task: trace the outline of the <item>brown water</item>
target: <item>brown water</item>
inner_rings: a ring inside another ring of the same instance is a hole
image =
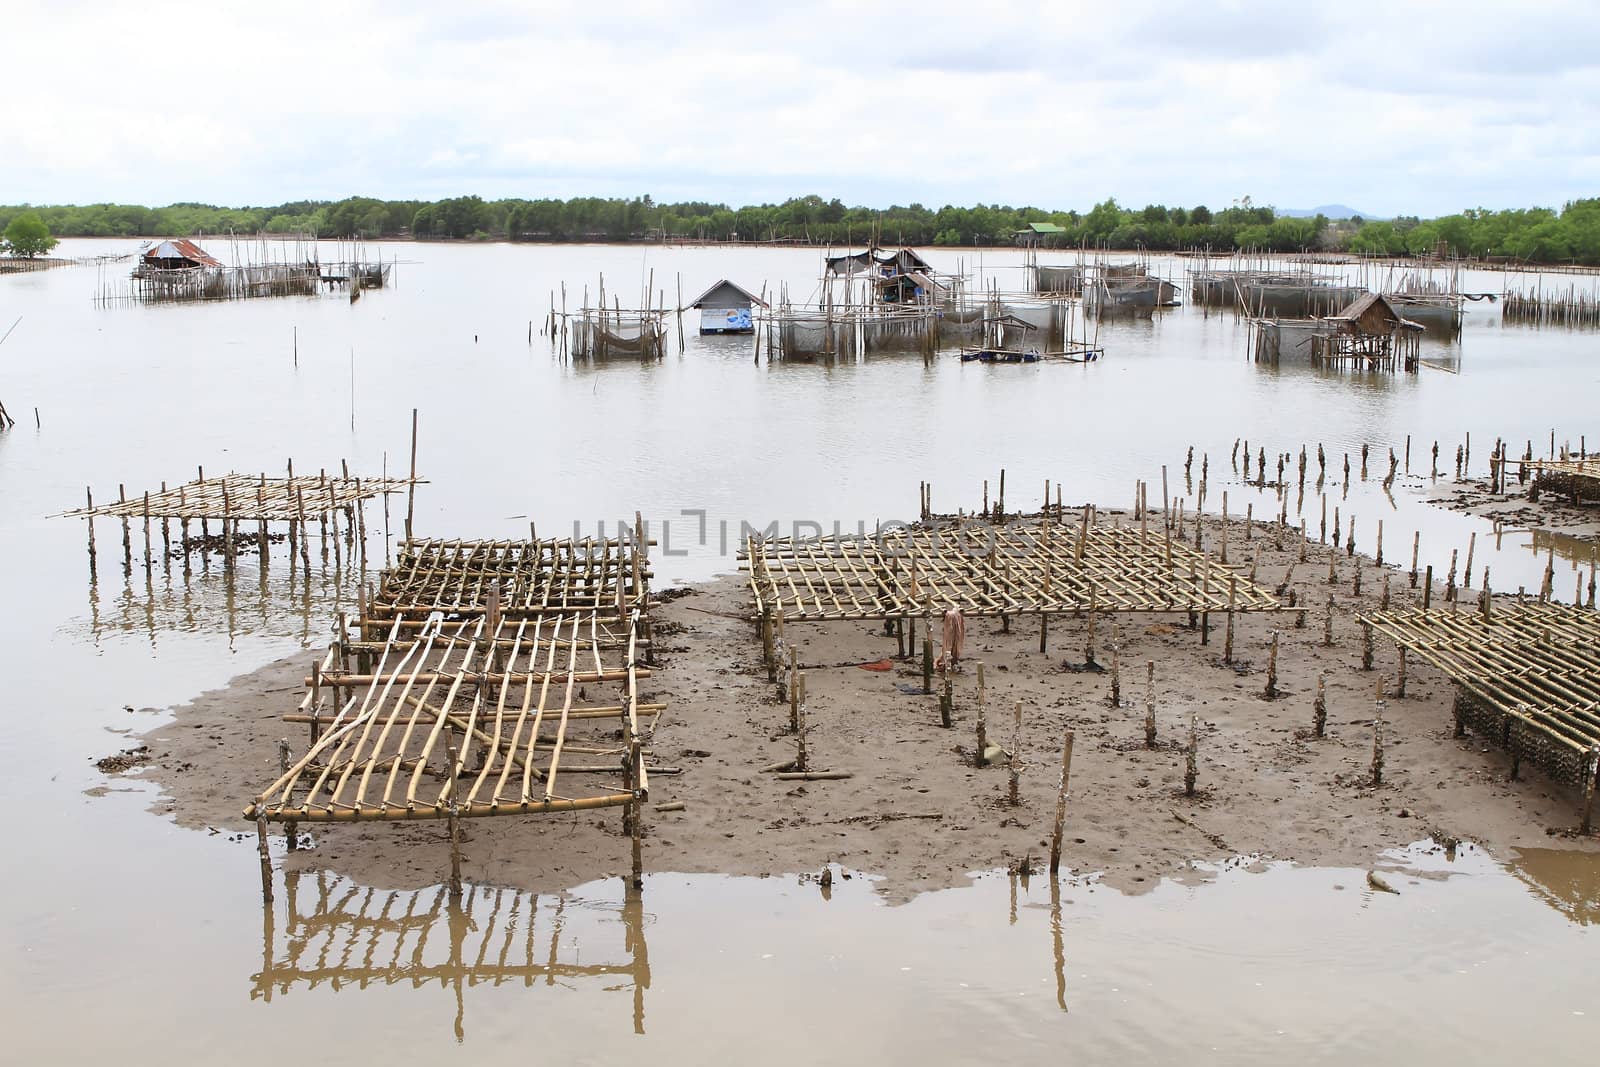
[[[295,649],[323,643],[342,585],[318,565],[310,591],[289,585],[281,549],[264,573],[245,562],[234,579],[141,563],[122,573],[119,534],[102,525],[99,580],[90,584],[81,524],[44,516],[77,505],[89,483],[99,499],[208,471],[335,467],[343,457],[360,473],[403,469],[412,406],[422,409],[420,532],[516,537],[533,518],[547,534],[644,514],[669,541],[656,556],[664,577],[692,579],[733,568],[719,531],[802,521],[846,527],[914,515],[916,482],[931,478],[939,510],[978,504],[982,479],[1008,469],[1008,505],[1034,507],[1046,478],[1063,481],[1067,500],[1126,505],[1138,477],[1181,493],[1184,450],[1211,455],[1210,506],[1275,514],[1276,498],[1238,485],[1227,458],[1236,437],[1274,453],[1321,441],[1330,453],[1328,494],[1368,551],[1381,516],[1388,559],[1407,558],[1413,529],[1440,574],[1473,530],[1498,590],[1537,586],[1547,548],[1557,551],[1559,597],[1594,557],[1588,545],[1507,529],[1497,547],[1488,524],[1428,504],[1427,447],[1438,438],[1445,473],[1466,430],[1480,476],[1496,434],[1545,447],[1552,424],[1575,441],[1600,397],[1593,335],[1501,326],[1494,308],[1472,304],[1460,339],[1424,345],[1433,368],[1417,376],[1347,375],[1251,364],[1237,319],[1189,308],[1101,328],[1107,360],[1091,366],[986,367],[893,354],[837,365],[753,363],[749,338],[698,338],[660,363],[562,364],[528,330],[562,280],[631,292],[654,268],[656,286],[693,295],[720,277],[810,292],[820,256],[800,250],[396,246],[398,285],[360,300],[264,300],[207,306],[95,309],[93,267],[0,279],[0,328],[23,319],[0,353],[0,395],[20,424],[0,439],[0,573],[9,713],[0,720],[0,801],[14,815],[0,893],[0,983],[18,1061],[191,1060],[222,1047],[246,1063],[325,1043],[330,1063],[458,1045],[476,1060],[525,1059],[519,1041],[584,1062],[636,1050],[674,1061],[740,1051],[782,1061],[834,1057],[936,1062],[1029,1051],[1235,1061],[1487,1059],[1516,1050],[1553,1056],[1595,1036],[1576,991],[1587,974],[1597,872],[1556,852],[1497,865],[1481,855],[1407,861],[1454,876],[1397,880],[1402,896],[1369,895],[1361,872],[1277,868],[1125,899],[1103,889],[1067,889],[1061,910],[1066,1012],[1058,1005],[1049,891],[1036,879],[1010,919],[1010,887],[1003,878],[884,909],[863,880],[836,883],[832,896],[785,881],[652,876],[640,911],[612,884],[575,887],[568,899],[519,897],[516,928],[559,973],[521,971],[497,985],[481,970],[514,905],[480,888],[462,915],[402,892],[389,912],[423,911],[429,964],[389,964],[400,929],[350,920],[330,903],[352,893],[381,913],[385,887],[300,885],[292,921],[282,892],[265,946],[252,847],[151,816],[146,786],[89,797],[107,781],[90,765],[157,717],[124,708],[166,707]],[[1413,471],[1386,497],[1376,482],[1411,433]],[[313,984],[293,972],[313,957],[368,973]],[[1373,444],[1369,481],[1342,482],[1342,453]],[[986,254],[984,272],[1019,286],[1018,257]],[[649,946],[642,1039],[633,1033],[644,979],[632,952]],[[113,242],[66,242],[67,256],[133,247]],[[1299,511],[1315,530],[1321,501],[1311,491]],[[315,928],[331,945],[294,950]],[[1495,275],[1464,286],[1498,291]]]

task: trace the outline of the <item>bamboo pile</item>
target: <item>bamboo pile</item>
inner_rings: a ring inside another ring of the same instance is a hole
[[[459,819],[626,807],[625,825],[632,828],[635,883],[642,879],[641,810],[649,791],[642,723],[662,708],[638,703],[642,652],[647,646],[648,573],[641,542],[562,542],[438,541],[406,543],[374,596],[363,595],[354,641],[342,616],[337,640],[306,680],[307,694],[288,721],[310,725],[310,746],[245,808],[261,839],[264,893],[270,897],[270,865],[265,848],[265,822],[295,823],[325,821],[447,819],[452,829],[452,886],[460,888]]]
[[[1002,526],[962,522],[895,529],[872,536],[809,539],[749,539],[740,557],[749,573],[757,617],[779,612],[790,622],[913,618],[955,607],[968,617],[1077,613],[1086,610],[1130,612],[1294,611],[1243,573],[1175,540],[1169,527],[1092,527],[1086,507],[1081,524],[1065,525],[1048,521]]]
[[[1498,603],[1484,596],[1477,611],[1416,610],[1381,612],[1361,617],[1361,621],[1394,640],[1405,652],[1438,668],[1459,687],[1456,728],[1458,737],[1466,725],[1510,751],[1515,761],[1529,760],[1561,782],[1585,786],[1586,762],[1600,741],[1600,615],[1590,609],[1547,602]]]
[[[453,991],[457,999],[456,1034],[464,1033],[464,989],[475,986],[599,979],[632,987],[635,1032],[643,1033],[644,991],[651,984],[642,897],[632,892],[620,903],[581,900],[569,904],[611,918],[602,927],[620,933],[620,962],[586,962],[562,959],[564,918],[569,901],[565,894],[552,898],[510,889],[472,885],[459,903],[452,901],[445,886],[385,892],[352,884],[324,870],[286,875],[286,899],[281,931],[271,910],[263,926],[262,967],[251,979],[251,999],[268,1003],[296,987],[364,988],[374,985],[436,985]],[[595,955],[586,939],[583,957]]]

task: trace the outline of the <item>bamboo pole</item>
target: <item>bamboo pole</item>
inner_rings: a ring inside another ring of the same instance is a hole
[[[1050,850],[1050,872],[1053,879],[1059,871],[1073,748],[1074,740],[1074,731],[1068,727],[1064,735],[1061,776],[1059,782]]]

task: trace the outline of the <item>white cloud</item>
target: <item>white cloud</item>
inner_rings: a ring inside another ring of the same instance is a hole
[[[1548,203],[1595,192],[1597,137],[1584,118],[1600,104],[1600,70],[1592,50],[1600,15],[1583,3],[1517,9],[1482,4],[1349,4],[1329,19],[1275,4],[1140,6],[925,3],[914,8],[837,2],[763,10],[751,4],[581,6],[463,0],[449,5],[391,0],[329,5],[290,0],[269,9],[153,0],[138,4],[32,4],[8,15],[8,39],[57,58],[34,95],[0,110],[0,200],[268,203],[305,197],[486,195],[657,195],[744,203],[812,192],[853,202],[999,202],[1082,207],[1111,194],[1126,203],[1224,204],[1241,195],[1287,207],[1340,200],[1379,214]]]

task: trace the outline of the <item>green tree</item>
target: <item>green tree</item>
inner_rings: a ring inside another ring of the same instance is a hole
[[[13,256],[30,259],[49,252],[58,244],[57,240],[51,236],[49,229],[36,212],[24,212],[11,220],[4,232],[4,247]]]

